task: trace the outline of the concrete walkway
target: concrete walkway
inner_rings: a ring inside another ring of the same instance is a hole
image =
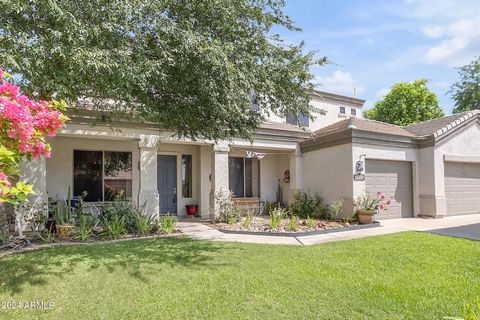
[[[478,234],[478,230],[474,224],[480,225],[480,214],[449,217],[441,219],[406,218],[400,219],[383,220],[380,227],[365,229],[345,231],[315,235],[294,237],[271,236],[265,235],[252,235],[230,234],[223,233],[204,224],[196,222],[179,222],[178,225],[179,230],[195,239],[232,242],[257,243],[273,244],[296,245],[309,245],[328,242],[361,238],[365,237],[389,234],[407,231],[424,231],[468,238],[472,234]],[[462,227],[466,230],[464,235],[461,234]],[[452,230],[452,234],[447,233],[449,229]]]

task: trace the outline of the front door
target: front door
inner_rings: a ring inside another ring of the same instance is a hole
[[[172,214],[177,214],[177,166],[176,164],[177,160],[175,155],[157,155],[157,186],[159,194],[160,208],[160,213],[163,214],[169,213]]]

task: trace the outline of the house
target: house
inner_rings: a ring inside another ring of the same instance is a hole
[[[46,202],[47,197],[65,199],[69,187],[77,197],[86,191],[85,201],[90,202],[113,201],[119,190],[139,205],[144,205],[146,212],[155,215],[169,212],[185,217],[185,205],[198,204],[200,216],[207,218],[217,207],[213,194],[219,190],[232,190],[239,201],[257,203],[261,200],[276,200],[279,189],[284,202],[290,202],[296,189],[320,194],[329,203],[340,198],[344,199],[344,213],[353,213],[353,199],[367,192],[383,192],[394,198],[392,207],[378,216],[382,218],[418,216],[438,217],[455,214],[478,213],[480,208],[480,128],[478,112],[463,113],[411,126],[401,127],[363,119],[360,113],[365,100],[318,91],[311,93],[311,106],[316,119],[312,122],[305,118],[300,119],[307,130],[300,129],[295,118],[273,116],[253,134],[253,142],[237,139],[216,143],[181,139],[151,124],[118,119],[108,124],[92,126],[92,120],[98,115],[92,110],[79,110],[69,115],[71,120],[51,142],[53,150],[52,157],[48,159],[41,158],[22,164],[22,178],[34,184],[36,190],[35,201]],[[326,115],[320,115],[321,110],[326,110]]]

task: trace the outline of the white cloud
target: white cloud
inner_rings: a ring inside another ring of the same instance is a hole
[[[428,26],[425,26],[422,31],[427,36],[433,38],[438,38],[442,36],[444,31],[442,27],[438,25],[432,25]]]
[[[316,79],[319,84],[319,89],[330,92],[335,93],[353,96],[354,88],[356,91],[356,96],[364,92],[365,92],[365,88],[357,83],[353,78],[350,72],[339,70],[335,70],[330,76],[324,77],[318,75]]]
[[[437,34],[441,41],[426,51],[424,58],[427,63],[440,63],[445,62],[449,65],[454,66],[467,63],[471,60],[472,56],[478,53],[478,50],[480,46],[480,14],[479,14],[471,18],[461,19],[447,25],[445,27],[435,26],[436,31],[441,30]],[[434,30],[430,27],[430,31]],[[431,32],[432,34],[436,32]]]

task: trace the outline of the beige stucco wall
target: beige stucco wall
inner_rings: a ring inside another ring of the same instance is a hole
[[[344,199],[344,214],[348,214],[353,212],[352,195],[353,197],[353,173],[352,144],[346,144],[322,149],[319,149],[304,153],[303,158],[304,175],[303,179],[305,192],[316,193],[325,200],[327,204],[331,204],[336,200],[340,198]]]
[[[326,126],[345,119],[351,115],[351,109],[356,109],[356,117],[362,117],[362,113],[361,108],[356,106],[345,103],[336,102],[328,101],[323,100],[317,97],[313,97],[310,102],[310,106],[314,107],[316,109],[321,109],[326,111],[326,115],[322,115],[316,112],[312,112],[313,116],[315,116],[315,120],[311,121],[310,122],[309,130],[314,131]],[[346,111],[345,115],[340,115],[339,110],[341,106],[345,107]]]

